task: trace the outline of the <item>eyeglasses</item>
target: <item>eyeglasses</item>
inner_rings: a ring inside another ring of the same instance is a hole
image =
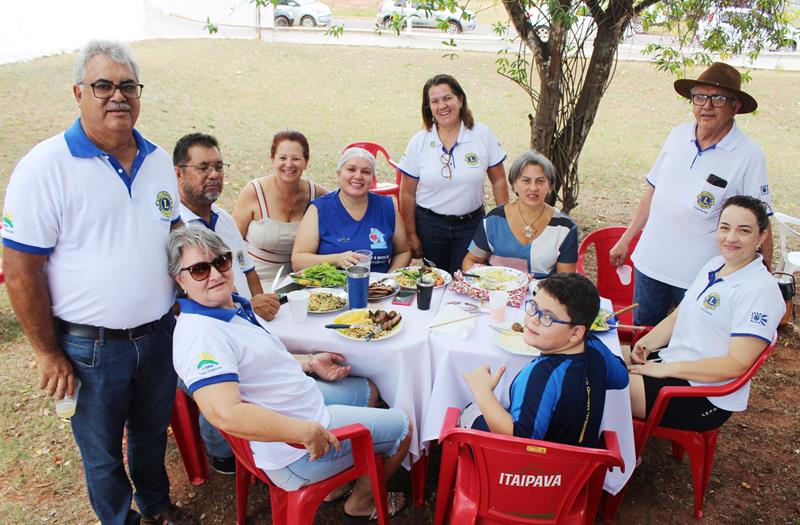
[[[177,166],[182,168],[191,167],[198,172],[203,175],[210,175],[213,170],[223,175],[225,169],[230,167],[230,164],[221,162],[213,164],[201,163],[203,164],[181,164]]]
[[[89,84],[83,83],[79,83],[79,85],[89,85],[92,89],[94,97],[100,99],[109,99],[113,97],[118,88],[126,99],[140,99],[144,85],[132,82],[124,82],[118,85],[108,81],[101,80]]]
[[[452,179],[452,170],[451,166],[452,160],[452,153],[443,153],[440,158],[442,165],[441,173],[442,177],[448,179]]]
[[[731,97],[717,94],[713,95],[701,94],[691,94],[691,100],[694,105],[699,106],[704,106],[710,98],[713,107],[722,107],[729,101],[733,101],[738,100],[734,97]]]
[[[180,272],[187,271],[192,278],[197,281],[203,281],[209,278],[212,265],[218,272],[223,273],[231,269],[232,263],[232,252],[228,252],[217,257],[210,262],[202,262],[180,269]]]
[[[546,310],[543,311],[539,309],[537,304],[532,300],[527,300],[525,303],[525,313],[531,317],[537,317],[541,325],[548,328],[554,324],[573,325],[572,322],[560,320],[557,318],[550,312]]]

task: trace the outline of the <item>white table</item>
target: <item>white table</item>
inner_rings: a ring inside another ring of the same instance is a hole
[[[422,443],[437,441],[446,409],[451,406],[462,408],[474,399],[461,375],[465,371],[470,371],[482,365],[489,365],[494,372],[500,365],[507,365],[507,370],[494,392],[502,406],[509,407],[509,386],[517,374],[533,357],[512,354],[496,346],[492,338],[492,332],[488,325],[489,315],[482,315],[476,319],[476,323],[467,340],[457,339],[449,336],[432,333],[429,339],[433,383],[428,404],[425,408],[420,431]],[[624,474],[617,467],[605,477],[604,489],[614,495],[624,486],[635,468],[635,453],[629,392],[626,388],[621,390],[609,390],[606,395],[603,419],[601,423],[601,430],[612,430],[617,433],[625,467]],[[617,356],[622,354],[616,330],[600,334],[600,338]],[[506,307],[506,320],[521,321],[523,317],[522,308]],[[463,296],[447,290],[441,304],[453,300],[465,300]],[[610,310],[610,301],[603,300],[602,307]]]
[[[323,328],[342,312],[326,314],[309,314],[306,322],[299,324],[293,322],[288,306],[283,306],[274,320],[267,323],[269,331],[278,336],[292,353],[307,353],[328,351],[342,354],[353,368],[350,374],[369,378],[376,384],[381,396],[390,406],[404,410],[409,416],[413,429],[410,456],[403,464],[408,468],[423,453],[424,447],[419,437],[421,418],[428,403],[433,382],[431,374],[427,326],[438,310],[444,291],[440,288],[434,291],[430,310],[422,311],[417,308],[416,301],[410,306],[393,305],[389,299],[369,304],[370,308],[379,308],[387,311],[394,310],[402,315],[402,329],[398,334],[386,339],[373,340],[368,342],[354,341],[341,336],[334,330]],[[384,275],[373,273],[370,280],[378,280]]]

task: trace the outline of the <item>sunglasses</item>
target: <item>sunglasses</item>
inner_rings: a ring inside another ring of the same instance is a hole
[[[208,279],[212,265],[218,272],[223,273],[231,269],[232,263],[232,252],[228,252],[221,255],[209,262],[202,262],[180,269],[180,272],[187,271],[194,280],[201,281]]]

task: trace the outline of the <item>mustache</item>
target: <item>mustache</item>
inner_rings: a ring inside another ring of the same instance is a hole
[[[107,108],[106,107],[107,111],[126,111],[131,112],[131,106],[127,102],[123,102],[109,101]]]

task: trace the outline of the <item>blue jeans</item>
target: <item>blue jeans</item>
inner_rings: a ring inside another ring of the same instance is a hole
[[[369,401],[370,389],[367,379],[361,377],[349,376],[336,381],[330,382],[315,378],[317,385],[322,393],[325,405],[342,405],[366,407]],[[233,456],[233,452],[228,442],[222,435],[201,413],[199,417],[199,429],[208,455],[217,458],[227,458]],[[186,390],[182,382],[179,382],[179,387]]]
[[[659,281],[649,277],[635,269],[634,276],[634,302],[639,303],[639,307],[634,312],[634,324],[638,326],[655,326],[668,315],[673,306],[677,306],[682,300],[686,290]]]
[[[390,457],[396,454],[401,443],[408,433],[409,427],[408,416],[401,410],[396,408],[384,409],[332,405],[328,407],[331,417],[328,428],[336,428],[356,423],[360,423],[371,432],[375,453]],[[329,478],[350,467],[353,463],[351,440],[345,440],[339,451],[332,447],[326,455],[311,462],[308,454],[282,469],[264,471],[274,484],[287,491],[296,490],[306,485]]]
[[[467,253],[469,245],[483,217],[478,217],[468,221],[458,221],[452,222],[417,208],[415,214],[417,234],[420,239],[424,256],[434,262],[438,268],[445,269],[451,274],[460,269],[463,260]]]
[[[63,334],[59,335],[59,345],[71,362],[76,376],[82,383],[75,415],[71,418],[72,430],[81,454],[90,501],[94,511],[103,525],[133,525],[139,523],[140,514],[131,509],[132,491],[130,481],[134,484],[136,504],[144,515],[152,516],[169,507],[169,482],[164,463],[167,433],[175,392],[176,377],[172,364],[172,333],[176,320],[169,314],[155,331],[133,341],[128,340],[90,339]],[[123,431],[127,427],[129,481],[125,471],[122,448]]]

